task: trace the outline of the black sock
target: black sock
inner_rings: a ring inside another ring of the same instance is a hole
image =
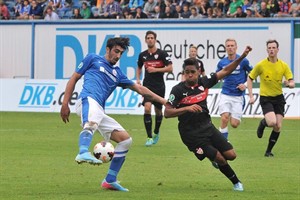
[[[280,133],[281,132],[275,132],[274,129],[271,133],[270,138],[269,136],[269,141],[268,146],[266,152],[271,152],[279,137]]]
[[[262,122],[260,123],[266,127],[268,127],[267,123],[264,117],[261,121]]]
[[[229,164],[228,164],[221,166],[219,164],[219,170],[234,184],[238,183],[239,182],[240,182],[232,168],[231,168]]]
[[[144,114],[144,123],[148,138],[152,138],[152,119],[151,114]]]
[[[163,116],[162,115],[158,116],[156,114],[155,119],[155,126],[154,133],[157,134],[159,133],[159,130],[162,122]]]

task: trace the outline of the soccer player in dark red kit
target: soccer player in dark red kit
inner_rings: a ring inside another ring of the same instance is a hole
[[[228,141],[212,123],[207,104],[208,89],[214,86],[218,81],[231,73],[248,54],[252,50],[251,47],[247,47],[241,56],[227,65],[228,66],[219,71],[203,77],[200,77],[200,68],[197,60],[193,58],[189,58],[184,61],[184,67],[183,72],[185,77],[185,81],[181,82],[172,88],[164,114],[166,118],[174,117],[178,117],[179,124],[178,125],[178,129],[183,142],[192,153],[200,160],[202,160],[206,157],[211,161],[217,163],[220,171],[233,183],[233,189],[236,191],[244,191],[243,186],[236,174],[227,161],[228,160],[233,160],[237,157],[232,145]]]
[[[173,70],[172,62],[168,54],[164,51],[156,47],[157,38],[157,34],[152,31],[147,31],[145,37],[145,41],[148,47],[148,49],[144,51],[139,54],[137,72],[137,79],[136,77],[137,84],[141,84],[140,79],[143,67],[145,68],[145,72],[144,76],[143,85],[149,89],[156,94],[164,98],[165,92],[164,73],[172,72]],[[159,132],[163,117],[162,108],[162,104],[154,102],[147,98],[144,98],[142,104],[144,107],[144,123],[147,135],[146,146],[151,146],[157,143],[160,135]],[[155,124],[154,133],[152,136],[152,120],[151,111],[152,105],[154,105],[155,117]]]

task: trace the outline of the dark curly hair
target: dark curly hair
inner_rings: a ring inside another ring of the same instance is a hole
[[[127,50],[130,45],[130,43],[129,38],[123,37],[116,37],[108,39],[106,47],[109,47],[107,48],[111,49],[115,46],[119,46],[125,50]]]

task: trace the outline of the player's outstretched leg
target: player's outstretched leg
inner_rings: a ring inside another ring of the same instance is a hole
[[[102,161],[99,160],[94,157],[88,150],[92,140],[93,134],[93,132],[89,130],[85,130],[85,129],[80,133],[79,140],[79,154],[76,156],[75,161],[80,164],[83,163],[88,163],[94,165],[98,165],[102,164]]]

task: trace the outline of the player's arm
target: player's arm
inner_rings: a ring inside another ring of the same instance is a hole
[[[216,73],[217,75],[217,79],[220,80],[222,79],[236,69],[236,68],[240,63],[249,53],[252,49],[250,46],[247,46],[242,55],[238,58],[229,64],[221,70]]]
[[[164,114],[165,118],[169,118],[176,117],[188,112],[202,112],[202,110],[201,106],[200,106],[196,104],[195,104],[188,106],[179,108],[175,108],[169,103],[167,103],[165,107]]]
[[[78,72],[74,72],[70,79],[69,80],[67,84],[65,89],[64,98],[62,104],[62,106],[60,112],[61,117],[64,122],[69,122],[69,117],[70,113],[69,104],[68,104],[73,92],[75,88],[75,86],[77,82],[81,77],[83,75],[76,73]]]
[[[129,90],[130,89],[137,92],[138,93],[145,97],[151,99],[149,100],[155,101],[161,104],[165,105],[167,101],[163,98],[157,95],[151,91],[147,88],[141,85],[137,84],[132,84],[134,85],[129,86]]]
[[[137,66],[136,73],[136,83],[140,85],[141,85],[141,80],[140,79],[142,71],[142,68],[138,67]]]
[[[253,80],[249,75],[247,78],[247,85],[249,96],[249,103],[252,104],[254,103],[253,90]]]

